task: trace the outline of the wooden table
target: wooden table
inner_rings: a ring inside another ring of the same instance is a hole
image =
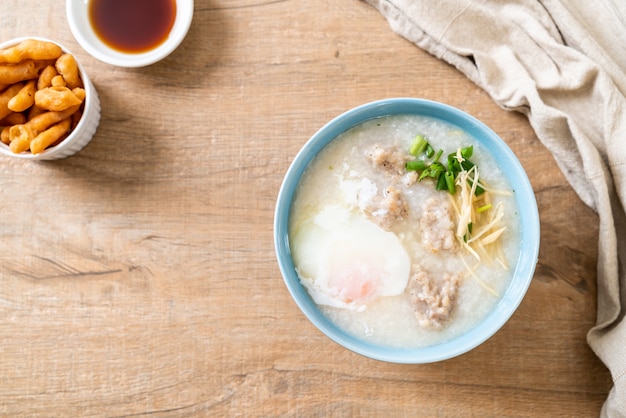
[[[98,90],[102,104],[102,120],[94,140],[76,156],[56,162],[37,163],[1,158],[0,277],[0,416],[409,416],[597,416],[611,386],[610,374],[586,344],[586,333],[595,321],[598,218],[576,196],[523,117],[498,108],[487,95],[456,70],[394,34],[379,13],[360,0],[280,1],[246,0],[196,0],[194,21],[185,42],[166,60],[141,70],[117,68],[97,61],[80,48],[68,29],[63,1],[3,0],[0,15],[0,40],[29,35],[45,36],[66,45],[81,61]],[[542,240],[539,264],[529,292],[515,315],[493,338],[469,353],[435,365],[397,365],[371,360],[345,350],[321,334],[301,313],[285,288],[275,259],[272,234],[274,205],[282,178],[296,152],[318,128],[335,116],[358,104],[395,96],[420,97],[445,102],[478,117],[497,132],[518,155],[535,189],[541,218]]]

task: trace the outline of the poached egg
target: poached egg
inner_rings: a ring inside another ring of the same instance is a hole
[[[330,205],[302,220],[296,227],[292,237],[291,248],[295,266],[300,280],[316,303],[341,308],[364,310],[370,302],[382,297],[398,295],[405,291],[410,273],[410,258],[395,233],[384,230],[361,214],[339,205]]]

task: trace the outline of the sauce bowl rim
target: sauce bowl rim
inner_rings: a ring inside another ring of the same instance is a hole
[[[103,62],[120,67],[134,68],[147,66],[155,63],[170,55],[183,41],[192,23],[194,10],[194,0],[175,0],[176,6],[176,15],[174,23],[169,35],[165,41],[153,49],[142,53],[125,53],[114,49],[104,43],[95,33],[90,24],[88,14],[88,0],[66,0],[66,14],[71,33],[82,48],[95,58]]]

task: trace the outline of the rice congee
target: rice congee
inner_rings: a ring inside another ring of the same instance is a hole
[[[405,348],[428,346],[447,340],[463,333],[485,317],[499,300],[512,277],[511,265],[519,252],[519,221],[513,191],[487,149],[460,129],[439,119],[415,115],[399,115],[372,119],[353,128],[331,141],[308,166],[299,183],[290,212],[289,241],[295,268],[301,283],[324,314],[339,327],[355,336],[383,346]]]

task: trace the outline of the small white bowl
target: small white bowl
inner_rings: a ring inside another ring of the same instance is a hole
[[[149,51],[142,53],[126,53],[113,49],[104,43],[96,34],[91,26],[88,14],[88,0],[66,0],[66,13],[71,32],[81,46],[91,55],[99,60],[109,64],[121,67],[142,67],[150,65],[168,56],[178,47],[185,37],[192,22],[194,7],[194,0],[176,0],[176,17],[172,28],[166,40],[159,46]]]
[[[38,154],[33,154],[29,151],[18,153],[12,152],[7,144],[0,142],[0,153],[12,157],[31,160],[52,160],[65,158],[73,155],[84,148],[92,139],[96,131],[100,121],[100,112],[101,110],[99,98],[96,90],[84,69],[75,54],[59,43],[45,38],[35,37],[21,37],[0,44],[0,49],[11,47],[27,39],[35,39],[54,43],[60,46],[65,53],[69,53],[73,55],[77,62],[80,76],[83,82],[85,91],[85,101],[82,115],[78,124],[68,136],[63,141],[56,145],[48,148],[44,151]]]

